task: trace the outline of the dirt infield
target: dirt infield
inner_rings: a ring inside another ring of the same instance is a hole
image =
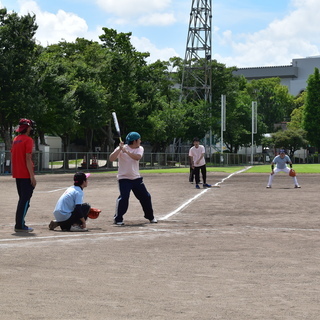
[[[48,224],[52,218],[52,211],[57,200],[66,188],[72,184],[72,174],[40,175],[26,220],[35,230],[32,234],[17,234],[13,232],[15,210],[17,199],[14,179],[8,176],[0,176],[1,203],[0,238],[1,267],[0,272],[1,289],[0,294],[1,320],[32,319],[38,320],[69,319],[117,320],[122,319],[146,320],[153,319],[178,320],[182,319],[267,320],[319,320],[320,281],[319,274],[320,251],[319,205],[320,175],[298,175],[302,189],[294,189],[291,178],[282,174],[276,175],[272,189],[265,189],[269,175],[242,173],[234,174],[209,172],[208,183],[219,184],[220,188],[203,189],[197,190],[188,181],[188,174],[144,174],[144,181],[152,197],[158,224],[151,224],[144,218],[139,204],[132,194],[128,213],[124,216],[126,225],[122,227],[113,226],[113,214],[118,191],[115,174],[92,174],[85,192],[85,201],[103,210],[98,220],[88,220],[89,233],[72,233],[48,230]]]

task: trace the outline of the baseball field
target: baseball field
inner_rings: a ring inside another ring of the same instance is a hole
[[[266,189],[268,173],[251,172],[242,167],[230,172],[208,172],[208,183],[213,184],[214,188],[197,190],[194,185],[189,183],[187,173],[143,173],[145,183],[152,198],[157,224],[151,224],[145,220],[139,203],[132,193],[128,212],[124,217],[125,226],[113,226],[113,216],[118,190],[115,173],[92,173],[85,191],[85,201],[102,210],[99,219],[87,221],[89,232],[78,233],[50,231],[48,227],[56,201],[68,186],[72,185],[73,174],[37,175],[37,184],[26,220],[27,224],[34,228],[34,233],[26,234],[13,232],[16,203],[18,199],[14,180],[9,176],[0,176],[1,201],[0,222],[1,289],[0,293],[1,319],[64,320],[74,319],[111,320],[127,319],[138,320],[162,319],[167,320],[209,320],[213,319],[234,320],[319,320],[320,284],[319,270],[320,254],[320,229],[319,214],[320,174],[301,173],[296,176],[302,189],[294,189],[291,177],[281,173],[275,177],[272,189]]]

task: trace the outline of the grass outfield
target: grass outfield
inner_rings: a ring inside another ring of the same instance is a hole
[[[292,166],[298,174],[306,173],[320,173],[320,164],[296,164]],[[246,166],[232,166],[228,167],[207,167],[207,172],[222,172],[231,173],[239,171],[248,167]],[[171,173],[169,172],[176,173],[189,173],[189,168],[172,168],[168,169],[160,169],[144,170],[140,170],[141,173]],[[271,168],[270,164],[266,165],[261,165],[253,166],[244,172],[248,173],[267,173],[271,172]]]
[[[231,173],[239,171],[248,168],[245,172],[248,173],[271,173],[271,168],[270,164],[266,165],[259,165],[250,167],[251,166],[241,166],[219,167],[207,167],[207,172],[222,172]],[[309,174],[320,173],[320,164],[294,164],[292,169],[295,169],[298,174]],[[140,173],[144,174],[153,173],[189,173],[189,168],[170,168],[166,169],[154,169],[140,170]],[[102,173],[114,173],[114,171],[105,171],[101,172],[97,172],[97,174]]]
[[[305,173],[320,173],[320,164],[293,164],[293,169],[297,171],[296,172],[300,174]],[[259,166],[254,166],[245,172],[260,173],[266,173],[271,172],[271,166],[269,165],[263,165]]]

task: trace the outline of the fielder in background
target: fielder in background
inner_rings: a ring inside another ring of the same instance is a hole
[[[295,172],[292,168],[292,163],[290,157],[286,154],[284,149],[281,149],[279,153],[273,160],[271,164],[271,167],[272,171],[269,177],[269,179],[268,184],[266,188],[271,188],[274,176],[279,172],[282,171],[289,174],[293,179],[295,188],[301,188],[298,182],[296,177]],[[274,165],[276,165],[276,168],[274,168]],[[287,165],[289,164],[290,168]]]
[[[25,225],[25,218],[30,205],[30,200],[33,194],[33,191],[36,185],[36,181],[34,173],[34,167],[32,159],[32,155],[34,143],[31,137],[35,124],[32,120],[26,119],[21,119],[19,122],[19,128],[15,131],[20,134],[14,138],[11,150],[12,173],[12,177],[16,179],[16,185],[19,198],[16,211],[15,232],[32,232],[34,229]]]
[[[59,199],[57,203],[53,212],[55,219],[50,222],[49,227],[50,230],[54,230],[56,227],[60,226],[61,230],[66,231],[79,232],[88,231],[86,226],[86,222],[90,208],[90,205],[86,203],[83,203],[83,199],[84,195],[83,189],[88,186],[88,181],[87,179],[90,175],[90,173],[86,174],[82,172],[77,172],[74,176],[74,185],[69,187],[63,194]]]
[[[130,132],[126,138],[126,145],[124,142],[120,142],[119,146],[113,151],[109,157],[109,160],[113,162],[118,158],[118,172],[117,176],[120,194],[116,202],[116,208],[114,218],[114,224],[119,226],[124,225],[123,218],[128,209],[130,192],[132,191],[137,199],[139,200],[144,212],[144,217],[150,221],[150,223],[158,223],[154,216],[151,198],[151,196],[144,185],[143,180],[139,172],[139,162],[143,155],[144,149],[141,145],[141,138],[139,133],[135,132]]]
[[[195,177],[196,188],[200,190],[199,182],[200,184],[200,169],[201,171],[203,182],[203,188],[207,188],[212,186],[206,183],[206,170],[205,153],[205,149],[203,145],[200,145],[200,141],[198,138],[194,138],[193,141],[193,147],[190,148],[189,153],[191,164]]]

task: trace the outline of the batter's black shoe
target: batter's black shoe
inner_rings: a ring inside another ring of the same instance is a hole
[[[30,227],[24,226],[24,227],[20,229],[21,228],[15,228],[14,231],[17,232],[25,232],[30,233],[28,232],[33,232],[34,229]]]
[[[114,220],[114,224],[118,226],[123,226],[124,224],[124,222],[122,221],[117,221],[119,222],[115,221]]]

